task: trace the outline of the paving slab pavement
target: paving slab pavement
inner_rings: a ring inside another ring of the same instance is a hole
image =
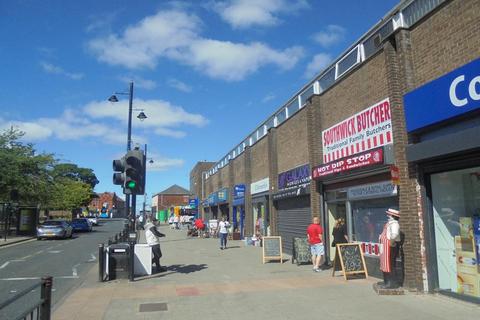
[[[219,250],[219,239],[187,238],[185,230],[172,230],[163,225],[160,230],[168,236],[162,239],[163,264],[169,268],[166,272],[138,278],[133,283],[122,279],[99,284],[96,266],[90,270],[85,282],[65,299],[62,305],[56,307],[53,316],[55,320],[88,319],[210,319],[310,319],[314,317],[325,317],[329,319],[385,319],[386,313],[390,319],[469,319],[480,313],[479,306],[438,295],[408,293],[403,296],[377,296],[371,286],[377,279],[371,278],[345,281],[340,275],[332,278],[330,270],[315,274],[309,265],[296,266],[289,261],[283,264],[276,262],[262,264],[262,247],[246,247],[242,241],[229,241],[227,250]]]

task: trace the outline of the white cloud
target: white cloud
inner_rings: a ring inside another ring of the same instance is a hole
[[[147,158],[153,160],[153,163],[150,163],[150,161],[147,161],[147,170],[150,171],[164,171],[171,168],[176,168],[181,167],[183,166],[185,162],[183,159],[173,158],[167,158],[167,157],[155,154],[149,153]]]
[[[206,118],[198,114],[189,113],[181,107],[173,105],[167,101],[157,100],[147,100],[135,99],[133,103],[135,107],[143,109],[148,118],[143,121],[138,120],[135,116],[132,120],[137,128],[153,129],[154,133],[160,135],[179,138],[186,135],[182,132],[174,128],[186,125],[200,127],[204,126],[209,122]],[[128,103],[125,99],[116,103],[112,103],[105,101],[95,101],[86,105],[83,110],[89,116],[96,119],[107,118],[112,118],[123,122],[127,122],[128,116]]]
[[[52,136],[54,131],[48,127],[46,127],[34,122],[10,121],[5,120],[0,117],[0,130],[4,130],[8,129],[12,127],[20,130],[26,133],[22,140],[32,141],[43,140]]]
[[[24,141],[37,141],[55,138],[62,141],[78,140],[92,138],[103,143],[119,145],[126,144],[126,125],[128,114],[128,101],[122,101],[115,103],[94,101],[76,109],[66,109],[59,117],[43,118],[26,121],[19,121],[7,120],[0,118],[0,129],[7,129],[13,126],[25,132]],[[183,126],[190,126],[201,127],[207,124],[208,120],[200,114],[189,113],[182,108],[161,100],[134,100],[135,108],[143,108],[148,118],[143,122],[136,118],[136,113],[132,119],[136,134],[132,136],[132,143],[142,145],[148,142],[145,136],[149,133],[174,138],[184,138],[187,132],[177,129]]]
[[[258,26],[275,26],[282,20],[277,16],[281,13],[293,13],[301,9],[309,8],[305,0],[294,1],[280,0],[230,0],[226,1],[216,2],[213,7],[216,12],[220,15],[222,19],[236,29],[243,29]]]
[[[96,123],[84,117],[79,113],[68,108],[59,118],[40,118],[36,120],[28,121],[7,121],[0,119],[0,129],[8,128],[13,126],[26,133],[22,140],[29,141],[38,141],[53,138],[61,140],[80,140],[84,138],[100,138],[107,143],[116,144],[126,143],[125,134],[116,127],[102,123]]]
[[[155,81],[143,78],[138,76],[129,77],[125,76],[123,76],[119,78],[122,82],[127,83],[131,83],[129,82],[133,81],[135,86],[136,87],[148,90],[152,90],[156,88],[157,87],[157,83]]]
[[[262,100],[263,103],[266,103],[270,101],[275,99],[277,97],[272,93],[270,93],[266,95]]]
[[[326,48],[336,44],[340,42],[344,39],[346,31],[343,27],[336,25],[328,25],[325,30],[323,30],[313,35],[312,37],[315,42]]]
[[[308,64],[305,72],[305,76],[306,78],[310,78],[314,76],[320,72],[326,67],[327,67],[332,60],[332,58],[329,54],[321,53],[314,56],[312,61]]]
[[[171,87],[183,92],[189,93],[192,92],[192,87],[181,81],[177,79],[171,78],[172,79],[168,79],[167,84]]]
[[[200,20],[195,16],[176,10],[160,11],[155,15],[146,17],[136,25],[127,27],[121,36],[114,34],[104,37],[93,39],[88,44],[91,51],[97,56],[99,60],[112,65],[122,65],[128,68],[153,68],[156,66],[158,57],[167,55],[171,51],[175,51],[187,47],[190,42],[197,37],[197,33],[201,26]]]
[[[79,73],[73,73],[65,71],[64,69],[58,66],[45,62],[41,62],[40,64],[42,68],[46,73],[53,74],[62,75],[67,77],[73,80],[79,80],[83,78],[85,74]]]
[[[303,50],[298,47],[293,47],[282,50],[276,50],[265,44],[257,42],[244,44],[203,38],[199,33],[202,28],[202,22],[197,17],[178,10],[170,10],[168,11],[161,11],[154,15],[145,18],[135,25],[127,27],[121,35],[114,34],[91,40],[88,44],[89,49],[101,61],[113,65],[120,65],[131,69],[146,68],[155,68],[159,59],[164,58],[176,61],[192,67],[196,70],[211,77],[233,81],[241,80],[266,65],[272,64],[282,69],[291,69],[303,55]]]
[[[267,64],[273,64],[285,70],[290,69],[296,64],[303,54],[303,50],[298,47],[294,47],[281,51],[277,51],[261,43],[241,44],[214,40],[202,39],[192,43],[190,49],[190,53],[182,58],[186,64],[192,65],[196,70],[204,72],[212,78],[218,78],[230,81],[238,81],[253,73],[261,67]]]

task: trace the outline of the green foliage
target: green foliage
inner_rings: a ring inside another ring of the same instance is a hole
[[[76,164],[58,163],[53,154],[42,153],[37,154],[32,144],[24,143],[20,141],[24,133],[11,127],[0,134],[0,203],[9,201],[11,189],[17,189],[20,196],[20,203],[34,205],[40,204],[43,208],[70,210],[83,206],[88,205],[93,195],[93,188],[98,182],[93,170],[86,168],[79,168]]]
[[[55,179],[60,177],[67,178],[77,181],[83,182],[90,185],[93,189],[99,182],[97,178],[92,169],[78,167],[77,165],[69,163],[59,163],[53,168],[52,175]]]

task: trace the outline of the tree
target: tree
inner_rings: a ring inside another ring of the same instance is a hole
[[[11,190],[18,190],[20,198],[20,202],[33,204],[42,203],[47,203],[50,196],[49,191],[53,182],[50,172],[56,162],[53,155],[45,153],[37,154],[32,144],[26,144],[19,141],[24,133],[15,128],[11,128],[0,134],[0,202],[8,202]]]
[[[79,181],[68,178],[61,177],[56,179],[54,185],[52,189],[52,197],[49,206],[54,209],[68,210],[72,210],[80,207],[88,205],[92,197],[93,192],[92,188],[89,184]]]
[[[92,169],[79,167],[75,164],[67,163],[60,163],[55,165],[52,171],[52,176],[56,179],[60,177],[67,178],[78,181],[88,184],[93,188],[99,183],[99,181],[94,173]]]
[[[71,210],[88,204],[93,196],[93,188],[99,182],[92,169],[80,168],[76,164],[63,163],[59,164],[53,154],[43,153],[37,154],[32,144],[20,142],[24,133],[13,127],[0,134],[0,202],[9,202],[11,190],[18,190],[21,204],[40,205],[44,208]]]

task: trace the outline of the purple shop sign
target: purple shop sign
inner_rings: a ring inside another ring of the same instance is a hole
[[[307,164],[295,168],[285,172],[278,174],[278,189],[280,190],[300,185],[307,183],[311,181],[311,172],[309,164]]]

